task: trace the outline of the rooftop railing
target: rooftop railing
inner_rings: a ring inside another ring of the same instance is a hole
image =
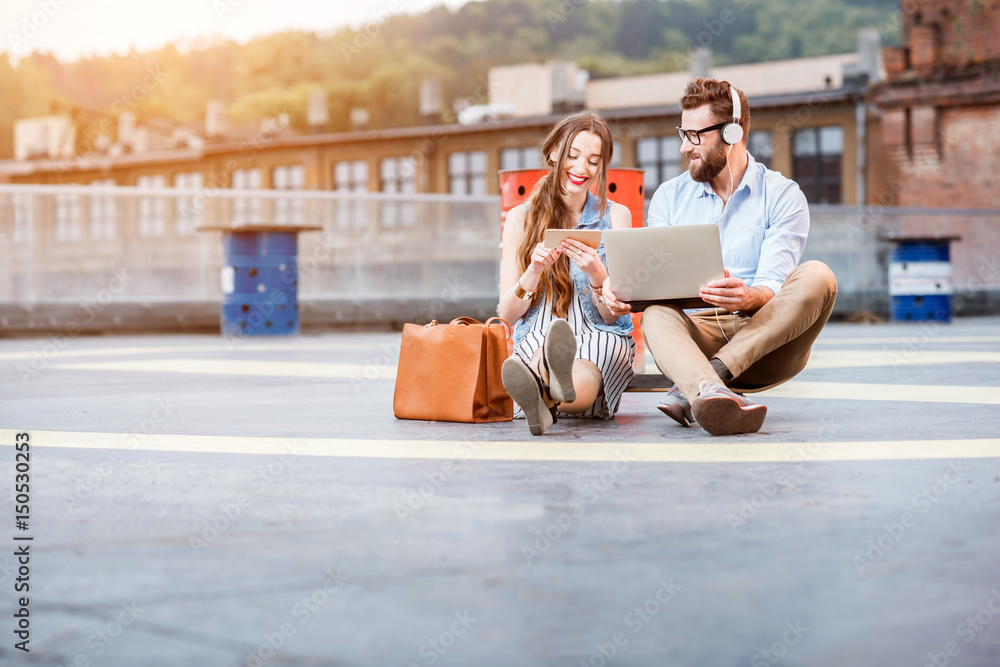
[[[453,302],[480,303],[485,311],[496,304],[499,277],[500,201],[498,196],[208,188],[148,188],[99,185],[0,185],[0,326],[12,306],[31,309],[40,304],[74,306],[107,292],[109,282],[124,283],[115,295],[116,302],[219,302],[222,244],[218,232],[197,231],[202,227],[247,223],[304,224],[321,226],[321,231],[299,235],[299,296],[302,303],[349,302],[360,308],[377,308],[386,301],[396,304],[392,318],[407,316],[405,303],[426,303],[446,296]],[[952,248],[955,290],[973,294],[1000,292],[1000,211],[963,211],[815,205],[811,207],[811,232],[803,258],[824,260],[837,274],[840,285],[838,312],[888,311],[888,256],[892,245],[880,238],[887,234],[956,234],[962,237]],[[426,305],[411,318],[428,319]]]

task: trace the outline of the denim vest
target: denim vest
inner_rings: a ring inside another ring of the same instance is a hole
[[[596,329],[619,335],[630,335],[633,330],[631,317],[627,312],[610,325],[605,323],[590,296],[591,289],[588,276],[576,264],[570,261],[570,272],[576,291],[580,296],[583,314]],[[603,216],[598,213],[599,199],[588,191],[586,203],[579,222],[573,229],[590,230],[603,230],[611,228],[610,212],[611,200]],[[514,345],[518,348],[532,326],[540,310],[539,304],[535,304],[520,318],[514,324]],[[606,267],[605,250],[603,240],[597,251]]]

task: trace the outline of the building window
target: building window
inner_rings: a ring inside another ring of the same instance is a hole
[[[413,158],[406,157],[385,158],[380,161],[380,177],[382,192],[389,193],[411,194],[416,192],[416,164]],[[413,226],[416,222],[416,212],[412,203],[383,201],[381,207],[380,223],[384,226]]]
[[[54,233],[56,242],[72,242],[80,239],[80,206],[79,197],[75,195],[61,195],[55,195],[54,201],[55,205],[55,222]]]
[[[677,135],[658,137],[650,137],[639,139],[637,143],[637,164],[638,168],[644,169],[644,194],[647,199],[651,198],[660,184],[680,174],[680,153],[681,141]]]
[[[530,147],[508,148],[502,149],[500,155],[501,170],[526,169],[533,169],[542,167],[540,151],[537,147],[531,146]]]
[[[139,237],[160,237],[164,235],[165,229],[165,208],[163,196],[140,196],[138,204],[139,208],[137,223],[138,227],[137,231]],[[165,177],[161,175],[138,176],[136,185],[140,188],[165,188]]]
[[[748,150],[755,160],[769,169],[771,168],[774,152],[772,135],[770,131],[762,130],[755,130],[750,132],[748,139]]]
[[[450,194],[469,195],[486,195],[486,184],[487,156],[485,151],[471,151],[469,152],[457,152],[449,154],[448,165],[449,181],[450,185],[449,190]]]
[[[793,144],[793,179],[797,182],[810,203],[837,204],[842,203],[842,164],[844,137],[843,128],[839,126],[827,126],[801,129],[795,132]]]
[[[232,222],[243,223],[261,222],[261,202],[259,198],[234,198],[232,204]],[[259,169],[239,169],[232,173],[231,188],[241,190],[258,189],[262,188],[262,177]]]
[[[336,191],[365,192],[368,190],[368,163],[364,160],[337,162],[334,167],[334,186]]]
[[[116,235],[117,213],[115,199],[109,195],[93,195],[89,197],[90,208],[90,219],[89,223],[90,239],[96,241],[113,239]],[[115,186],[115,179],[100,179],[91,182],[91,186]]]
[[[191,194],[179,195],[176,200],[175,227],[175,233],[180,236],[185,236],[194,234],[197,228],[202,225],[205,202],[203,187],[203,174],[199,172],[177,173],[174,178],[174,187],[195,192]]]
[[[339,192],[368,192],[368,163],[364,160],[337,162],[334,167],[334,189]],[[365,202],[353,200],[341,200],[336,202],[335,216],[337,226],[344,229],[362,229],[366,224],[366,211]]]
[[[300,191],[305,190],[305,168],[301,165],[288,165],[275,167],[272,172],[272,187],[277,190]],[[284,199],[275,199],[275,220],[279,223],[303,224],[305,220],[305,201],[300,197]]]

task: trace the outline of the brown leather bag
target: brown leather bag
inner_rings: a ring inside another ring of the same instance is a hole
[[[502,385],[501,368],[509,353],[506,340],[511,336],[510,324],[497,316],[483,323],[471,318],[461,317],[444,326],[434,321],[426,325],[404,324],[393,403],[396,418],[474,423],[509,421],[513,416],[513,402]]]

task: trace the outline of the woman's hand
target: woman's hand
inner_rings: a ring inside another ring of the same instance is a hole
[[[531,264],[539,276],[544,272],[544,270],[555,263],[563,253],[562,246],[552,249],[546,248],[542,242],[536,244],[531,256]]]
[[[559,244],[558,249],[564,252],[588,277],[591,285],[601,285],[608,276],[607,271],[597,251],[589,246],[573,239],[566,239]]]

